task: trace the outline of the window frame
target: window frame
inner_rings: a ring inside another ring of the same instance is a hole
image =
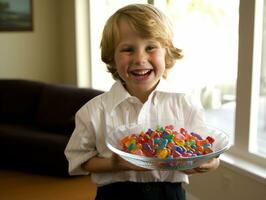
[[[235,139],[234,144],[225,155],[221,156],[221,160],[225,163],[230,165],[239,169],[266,183],[266,158],[263,158],[250,152],[250,146],[252,143],[252,132],[257,131],[257,124],[258,96],[259,86],[258,75],[260,75],[261,59],[261,49],[262,27],[260,26],[263,12],[263,0],[250,1],[248,0],[240,0],[239,15],[239,35],[238,58],[238,69],[236,93],[235,127]]]

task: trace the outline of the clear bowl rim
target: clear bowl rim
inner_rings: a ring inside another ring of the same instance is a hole
[[[226,145],[217,151],[203,155],[194,156],[190,157],[184,157],[168,158],[164,158],[150,157],[132,154],[121,150],[115,147],[107,141],[109,140],[107,139],[106,138],[105,142],[108,148],[115,153],[116,153],[121,156],[127,157],[133,159],[145,161],[158,161],[162,162],[173,161],[188,161],[196,159],[207,159],[217,157],[221,154],[227,150],[231,147],[230,138],[228,134],[224,131],[221,129],[211,125],[204,123],[205,124],[201,124],[200,127],[208,127],[214,129],[218,131],[224,135],[227,141]],[[132,124],[122,125],[113,130],[112,133],[116,131],[117,131],[118,128],[125,127],[130,125],[132,127],[133,125],[135,126],[143,124],[146,124],[144,123],[132,123]]]

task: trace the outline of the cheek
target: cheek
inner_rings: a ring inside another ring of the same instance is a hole
[[[161,53],[154,54],[152,57],[153,62],[157,64],[155,65],[160,68],[165,68],[165,54],[163,52],[159,52]]]
[[[128,57],[120,55],[116,55],[118,56],[115,56],[115,63],[118,69],[119,68],[125,68],[128,64],[130,62]]]

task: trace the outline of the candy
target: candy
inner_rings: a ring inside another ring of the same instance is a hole
[[[167,159],[183,157],[191,157],[195,156],[208,154],[213,152],[212,146],[215,141],[214,137],[208,136],[204,139],[200,134],[193,132],[188,132],[185,128],[181,128],[177,131],[173,125],[166,125],[165,127],[159,126],[154,130],[150,128],[145,132],[144,130],[138,134],[135,133],[125,137],[120,141],[122,146],[122,150],[132,154],[150,157],[156,157],[162,159]]]

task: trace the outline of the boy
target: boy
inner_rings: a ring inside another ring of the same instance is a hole
[[[107,65],[108,70],[116,81],[110,90],[86,103],[76,114],[76,127],[66,148],[65,153],[69,163],[69,170],[71,175],[90,174],[92,179],[98,185],[96,200],[105,199],[153,199],[185,200],[185,193],[181,183],[188,183],[188,174],[216,169],[219,164],[219,159],[215,159],[195,169],[183,171],[169,171],[149,170],[130,164],[111,152],[105,145],[106,135],[111,133],[116,127],[128,123],[150,122],[155,121],[162,125],[170,120],[184,121],[184,127],[190,127],[194,125],[203,123],[203,112],[201,107],[197,106],[189,96],[165,90],[165,82],[162,78],[167,76],[169,69],[173,67],[176,60],[182,57],[181,51],[172,44],[172,31],[168,20],[163,13],[151,5],[147,4],[133,4],[121,8],[109,18],[104,28],[101,44],[102,59]]]

